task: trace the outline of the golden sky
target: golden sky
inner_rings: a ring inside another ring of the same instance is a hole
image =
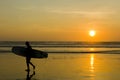
[[[120,5],[120,0],[0,0],[0,40],[32,40],[43,41],[41,40],[50,41],[120,41],[120,36],[119,38],[120,30]],[[94,30],[96,31],[96,35],[94,37],[90,37],[88,34],[89,30]]]

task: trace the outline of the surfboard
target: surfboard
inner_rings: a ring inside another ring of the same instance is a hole
[[[30,57],[33,58],[47,58],[48,57],[48,53],[46,52],[34,49],[32,49],[30,53],[27,52],[29,52],[27,48],[18,46],[14,46],[16,47],[12,47],[12,52],[16,54],[17,55],[21,56],[26,57],[26,55],[30,54]]]

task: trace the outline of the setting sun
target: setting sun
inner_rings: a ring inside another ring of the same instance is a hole
[[[90,36],[93,37],[95,36],[96,32],[94,30],[90,30],[89,33]]]

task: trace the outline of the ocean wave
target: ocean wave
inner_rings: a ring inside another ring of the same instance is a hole
[[[86,42],[72,41],[32,41],[30,42],[32,47],[42,47],[55,48],[53,47],[57,48],[61,47],[65,48],[63,47],[70,48],[78,48],[76,47],[81,48],[120,48],[120,42]],[[0,41],[0,47],[6,47],[21,46],[25,46],[25,42],[23,41]]]
[[[47,51],[47,50],[44,52],[51,53],[95,53],[108,54],[120,54],[120,50],[111,50],[99,51],[61,51],[63,50],[59,51]],[[12,51],[10,50],[0,50],[0,53],[12,53]]]
[[[45,48],[120,48],[120,45],[32,45],[32,47]],[[26,47],[22,45],[10,45],[12,46],[6,45],[0,45],[0,47],[12,47],[17,46]]]
[[[32,47],[35,48],[39,48],[39,49],[43,48],[44,51],[50,53],[115,53],[119,54],[120,53],[120,49],[117,49],[118,48],[120,48],[120,42],[87,42],[71,41],[32,41],[30,42]],[[9,53],[11,52],[11,48],[15,46],[21,46],[25,47],[25,41],[0,41],[0,53],[6,53],[10,52]],[[100,49],[101,48],[105,48],[105,50],[95,51],[89,51],[87,50],[81,51],[82,48],[96,48]],[[72,51],[73,49],[77,49],[75,48],[79,48],[79,49]],[[114,50],[115,48],[118,50]],[[52,50],[49,49],[53,48],[52,49]],[[62,51],[61,49],[62,47]],[[67,47],[67,51],[66,49]]]

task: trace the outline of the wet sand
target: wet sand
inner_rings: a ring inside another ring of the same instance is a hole
[[[32,61],[36,66],[36,68],[35,73],[31,68],[31,72],[29,73],[25,71],[26,67],[25,61],[24,57],[18,56],[12,53],[7,53],[3,54],[0,54],[0,80],[26,80],[30,79],[31,74],[32,75],[31,80],[120,80],[120,55],[118,54],[49,54],[49,58],[45,59],[32,59]]]

